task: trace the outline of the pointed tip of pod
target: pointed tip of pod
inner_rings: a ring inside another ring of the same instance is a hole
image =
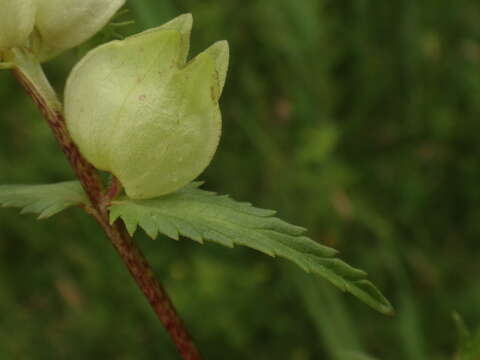
[[[141,32],[127,37],[127,38],[133,38],[160,31],[165,30],[173,30],[178,31],[181,35],[185,37],[190,38],[191,31],[193,26],[193,17],[191,13],[187,13],[178,16],[164,24]]]
[[[190,46],[190,40],[191,32],[193,24],[193,17],[191,13],[187,13],[180,15],[159,27],[159,29],[166,30],[177,30],[180,34],[180,46],[179,63],[183,64],[186,62]]]
[[[214,62],[215,66],[216,77],[218,92],[218,97],[219,99],[223,90],[225,83],[228,70],[229,60],[229,44],[227,40],[223,40],[215,43],[205,50],[205,53],[209,54],[212,58]]]
[[[212,100],[217,103],[220,98],[226,79],[229,61],[229,46],[227,41],[223,40],[215,43],[200,53],[192,59],[180,70],[185,74],[201,74],[201,81],[205,82],[211,89]],[[191,79],[192,75],[188,75]]]
[[[182,34],[190,35],[192,29],[193,23],[193,17],[191,13],[187,13],[180,15],[166,23],[160,26],[159,29],[165,29],[176,30],[180,32]]]
[[[186,62],[190,46],[190,40],[191,32],[193,24],[193,17],[191,13],[187,13],[180,15],[166,23],[162,25],[142,32],[131,36],[124,40],[127,40],[131,38],[142,37],[148,35],[152,35],[152,33],[158,33],[164,31],[173,31],[178,32],[180,42],[178,51],[179,51],[178,63],[180,67],[186,63]]]
[[[227,40],[222,40],[216,42],[204,51],[209,54],[214,58],[215,62],[222,66],[223,67],[227,66],[228,68],[229,52],[229,44]]]

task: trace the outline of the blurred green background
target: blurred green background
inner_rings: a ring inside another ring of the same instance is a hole
[[[218,39],[228,39],[231,46],[231,68],[222,101],[224,131],[221,145],[210,168],[200,177],[208,182],[206,187],[267,208],[277,209],[282,218],[309,228],[312,238],[341,250],[343,259],[365,270],[396,306],[396,317],[382,317],[358,301],[301,272],[293,265],[240,248],[231,250],[214,245],[200,246],[191,241],[151,240],[140,234],[140,243],[192,331],[206,359],[373,360],[480,359],[478,345],[468,341],[459,346],[459,334],[451,313],[458,312],[473,332],[480,324],[480,147],[480,2],[473,0],[401,0],[397,1],[269,0],[256,1],[132,0],[127,4],[136,25],[115,29],[125,35],[163,23],[182,12],[192,12],[195,19],[191,54],[197,53]],[[40,223],[11,209],[0,211],[0,359],[178,359],[173,346],[97,225],[77,208]],[[45,183],[72,179],[72,173],[31,100],[26,97],[9,72],[0,72],[0,183]],[[67,73],[88,49],[113,37],[111,26],[89,43],[46,64],[46,71],[61,93]]]

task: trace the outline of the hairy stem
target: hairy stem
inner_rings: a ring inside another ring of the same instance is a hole
[[[110,189],[105,190],[97,171],[81,154],[71,138],[67,129],[63,113],[62,105],[45,75],[39,63],[26,52],[16,51],[13,72],[15,76],[39,108],[46,120],[68,161],[82,185],[90,200],[91,204],[87,212],[95,218],[106,234],[140,289],[143,293],[154,311],[175,344],[183,360],[200,360],[201,357],[183,322],[177,313],[166,291],[155,277],[150,265],[133,239],[125,229],[124,224],[120,221],[110,224],[107,206],[111,199],[118,195],[121,190],[121,186],[117,179],[113,177]]]

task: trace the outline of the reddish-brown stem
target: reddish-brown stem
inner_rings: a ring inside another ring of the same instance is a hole
[[[118,221],[112,226],[101,219],[97,219],[112,241],[113,245],[122,258],[125,264],[148,300],[153,309],[176,345],[178,350],[184,359],[199,360],[201,357],[181,320],[178,316],[172,303],[168,295],[159,282],[155,278],[154,274],[146,259],[132,237],[127,232],[122,222]]]
[[[34,85],[23,73],[20,69],[14,68],[13,72],[15,76],[40,110],[46,120],[63,152],[66,156],[68,161],[88,196],[91,202],[94,207],[99,202],[102,197],[103,187],[98,174],[94,168],[81,154],[69,135],[63,116],[60,110],[51,108],[46,100]]]
[[[111,202],[111,200],[115,199],[122,191],[122,185],[118,179],[118,178],[112,175],[112,177],[111,182],[106,194],[106,201],[107,203]]]
[[[167,293],[156,278],[149,264],[134,240],[127,232],[123,223],[119,220],[110,225],[107,205],[121,190],[121,186],[115,177],[110,187],[106,192],[96,170],[81,154],[69,135],[61,107],[42,72],[40,66],[32,68],[19,66],[13,69],[14,74],[26,91],[32,98],[41,111],[76,175],[80,181],[91,202],[91,206],[85,208],[89,214],[93,216],[103,229],[139,287],[147,299],[152,308],[175,344],[183,360],[200,360],[201,357],[187,329],[175,309]],[[42,91],[41,85],[45,86],[50,92],[50,96],[54,97],[54,105]],[[46,84],[39,84],[33,79],[35,76]],[[32,69],[38,73],[32,75],[27,72]]]

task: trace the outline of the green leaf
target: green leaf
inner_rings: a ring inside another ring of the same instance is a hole
[[[125,197],[113,202],[110,208],[110,219],[112,223],[120,218],[124,221],[129,233],[133,235],[139,226],[153,239],[160,233],[177,240],[183,235],[201,243],[206,239],[229,247],[241,245],[258,250],[268,255],[281,257],[292,261],[306,271],[321,276],[343,291],[349,292],[380,312],[391,315],[394,311],[391,305],[372,283],[365,279],[366,273],[352,267],[335,257],[337,251],[317,243],[303,235],[305,229],[285,222],[273,216],[274,211],[255,208],[251,204],[237,202],[226,196],[221,196],[199,189],[200,183],[193,183],[178,191],[158,198],[147,200],[133,200]]]
[[[71,206],[84,204],[88,204],[89,202],[79,182],[74,181],[43,185],[4,185],[0,186],[0,205],[4,207],[17,207],[22,208],[21,214],[32,213],[39,214],[38,219],[44,219],[54,215],[62,211]]]

